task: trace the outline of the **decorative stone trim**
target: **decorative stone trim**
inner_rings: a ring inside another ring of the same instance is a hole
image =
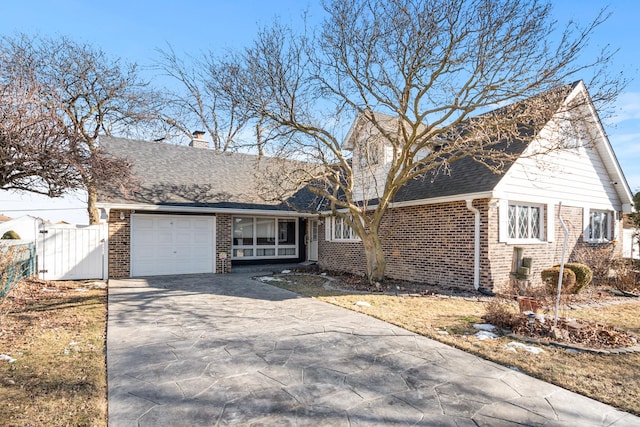
[[[572,344],[566,344],[554,341],[547,340],[528,337],[511,333],[509,333],[504,336],[528,343],[533,344],[543,345],[551,347],[558,347],[566,349],[595,354],[605,355],[620,354],[640,353],[640,343],[633,346],[620,348],[603,348],[599,349],[586,347]]]

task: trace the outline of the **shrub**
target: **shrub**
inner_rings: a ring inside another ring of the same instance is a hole
[[[543,270],[541,273],[541,277],[544,284],[549,293],[552,294],[556,294],[560,273],[560,267],[553,267]],[[573,293],[573,291],[576,286],[576,275],[571,269],[565,268],[563,272],[562,285],[562,293]]]
[[[572,257],[575,262],[584,264],[590,267],[592,271],[594,284],[599,285],[603,285],[608,284],[611,280],[610,273],[615,256],[615,245],[597,244],[599,245],[592,245],[577,247]]]
[[[613,281],[613,286],[617,289],[624,292],[633,292],[637,286],[638,282],[638,273],[634,269],[634,264],[632,260],[619,259],[615,261],[614,266],[615,273]]]
[[[580,291],[592,281],[593,277],[593,273],[591,269],[586,265],[581,263],[565,263],[564,268],[573,271],[576,277],[576,282],[574,287],[571,292],[575,294],[579,293]],[[559,265],[554,266],[559,269]]]
[[[2,235],[1,239],[10,240],[8,239],[19,240],[20,238],[20,236],[13,230],[9,230]]]
[[[497,300],[492,300],[487,304],[485,317],[483,317],[486,322],[503,329],[512,329],[519,325],[522,320],[522,316],[514,310],[513,306],[503,301]]]

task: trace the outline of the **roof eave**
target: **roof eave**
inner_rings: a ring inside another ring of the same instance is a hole
[[[149,204],[119,203],[106,203],[97,203],[96,207],[100,209],[111,210],[126,210],[152,212],[189,213],[216,214],[247,215],[267,216],[290,217],[314,217],[318,214],[302,212],[272,209],[249,209],[208,207],[160,205]]]
[[[468,193],[437,197],[398,202],[393,202],[389,204],[389,208],[396,208],[409,207],[442,203],[457,202],[469,200],[484,199],[489,199],[496,198],[496,195],[493,190],[487,191],[472,193]],[[330,215],[333,211],[327,210],[319,212],[324,215]],[[378,206],[375,204],[373,205],[368,205],[366,209],[373,210]]]

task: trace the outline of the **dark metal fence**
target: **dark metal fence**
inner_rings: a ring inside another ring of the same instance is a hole
[[[32,276],[36,274],[36,250],[35,243],[22,244],[8,246],[0,245],[0,298],[4,297],[14,285],[24,278]]]

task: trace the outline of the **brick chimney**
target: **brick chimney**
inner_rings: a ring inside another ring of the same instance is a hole
[[[206,132],[197,130],[192,133],[193,137],[189,144],[190,147],[201,148],[209,149],[209,143],[207,140],[203,139],[204,133]]]

